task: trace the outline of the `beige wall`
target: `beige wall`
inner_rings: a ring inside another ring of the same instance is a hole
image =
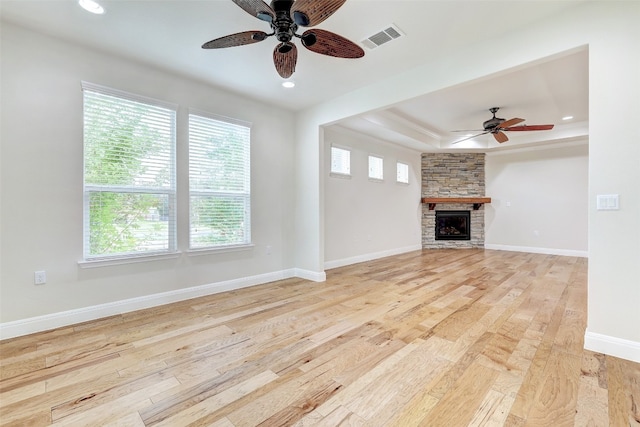
[[[588,218],[588,141],[582,141],[579,145],[567,146],[562,145],[550,148],[512,152],[508,151],[491,153],[486,157],[486,171],[487,195],[492,198],[492,203],[485,206],[486,234],[485,247],[489,248],[583,256],[587,256]]]
[[[2,28],[2,83],[1,246],[1,323],[70,310],[83,310],[88,307],[224,281],[281,272],[293,268],[292,246],[293,200],[293,142],[294,118],[292,113],[247,99],[127,60],[85,49],[3,23]],[[78,261],[82,259],[82,164],[83,160],[81,84],[82,80],[178,104],[177,160],[178,164],[178,244],[181,252],[176,259],[85,269],[79,267]],[[252,236],[255,246],[249,250],[196,256],[186,253],[188,224],[187,175],[187,116],[189,107],[252,122]],[[47,284],[39,286],[34,285],[34,270],[46,270]]]
[[[321,178],[324,183],[325,195],[324,211],[325,225],[324,239],[325,243],[324,259],[326,268],[377,258],[407,251],[420,249],[420,153],[404,148],[352,133],[342,133],[325,130],[324,159]],[[330,149],[332,143],[351,150],[351,160],[352,176],[347,179],[330,175]],[[368,158],[370,154],[384,158],[384,182],[374,182],[368,179]],[[409,184],[397,184],[396,179],[396,166],[397,160],[409,165]]]

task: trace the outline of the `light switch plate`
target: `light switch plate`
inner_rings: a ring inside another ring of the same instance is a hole
[[[597,210],[619,210],[619,194],[610,194],[608,195],[597,195]]]

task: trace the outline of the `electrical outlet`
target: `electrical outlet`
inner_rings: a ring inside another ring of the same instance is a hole
[[[44,271],[35,271],[34,274],[34,284],[38,285],[45,284],[46,282],[46,272]]]

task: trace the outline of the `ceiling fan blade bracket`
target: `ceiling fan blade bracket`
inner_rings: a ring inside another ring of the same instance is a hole
[[[299,11],[294,11],[292,14],[293,19],[296,24],[304,27],[309,26],[310,22],[310,20],[306,13]]]
[[[314,32],[305,32],[302,36],[298,36],[301,40],[304,46],[308,48],[312,46],[317,42],[317,38]]]

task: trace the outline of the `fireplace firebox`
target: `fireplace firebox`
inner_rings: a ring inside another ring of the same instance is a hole
[[[471,230],[470,211],[436,211],[435,232],[435,240],[471,240]]]

